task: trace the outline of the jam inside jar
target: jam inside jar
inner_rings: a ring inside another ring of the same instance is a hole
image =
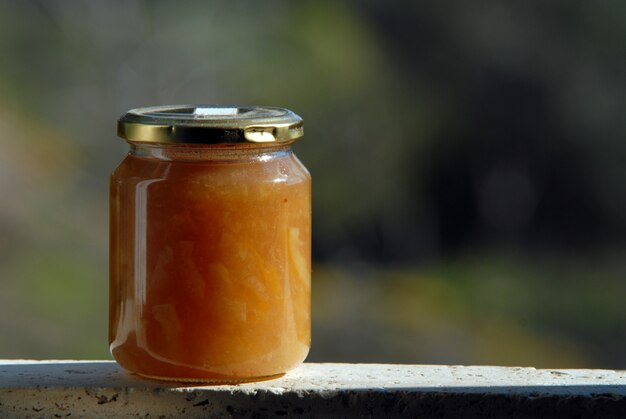
[[[199,117],[195,107],[168,107],[133,110],[119,121],[118,131],[132,146],[129,154],[111,176],[110,219],[110,286],[109,337],[111,353],[120,365],[128,370],[150,378],[185,381],[234,382],[264,379],[280,375],[302,363],[310,347],[311,186],[309,174],[290,148],[295,136],[301,135],[301,119],[288,111],[286,122],[266,113],[279,108],[248,108],[252,111],[228,116],[222,109],[242,108],[204,107]],[[285,129],[286,124],[295,124],[296,128]]]

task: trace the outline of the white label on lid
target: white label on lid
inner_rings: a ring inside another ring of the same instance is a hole
[[[238,115],[239,111],[238,108],[195,108],[194,113],[195,116],[233,116]]]

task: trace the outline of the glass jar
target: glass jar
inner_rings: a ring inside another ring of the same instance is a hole
[[[310,348],[310,282],[311,206],[310,175],[293,153],[291,146],[303,133],[302,119],[287,109],[267,107],[233,107],[185,105],[132,109],[118,121],[118,135],[130,143],[130,153],[112,175],[110,185],[110,300],[109,337],[111,354],[123,368],[144,376],[163,380],[233,382],[264,379],[280,375],[302,363]]]

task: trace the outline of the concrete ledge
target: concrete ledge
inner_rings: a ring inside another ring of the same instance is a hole
[[[528,368],[401,365],[385,364],[307,364],[281,378],[270,381],[229,386],[182,386],[145,380],[121,370],[113,361],[48,361],[0,360],[0,417],[195,417],[386,417],[626,417],[626,372],[602,370],[539,370]]]

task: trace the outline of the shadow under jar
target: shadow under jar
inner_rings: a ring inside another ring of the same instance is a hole
[[[310,292],[311,198],[310,175],[291,150],[292,143],[302,136],[302,119],[291,111],[270,107],[236,107],[183,105],[132,109],[118,121],[118,134],[130,144],[130,153],[110,177],[110,283],[109,338],[111,354],[123,368],[144,376],[164,380],[231,382],[258,380],[279,376],[302,363],[310,348]]]

